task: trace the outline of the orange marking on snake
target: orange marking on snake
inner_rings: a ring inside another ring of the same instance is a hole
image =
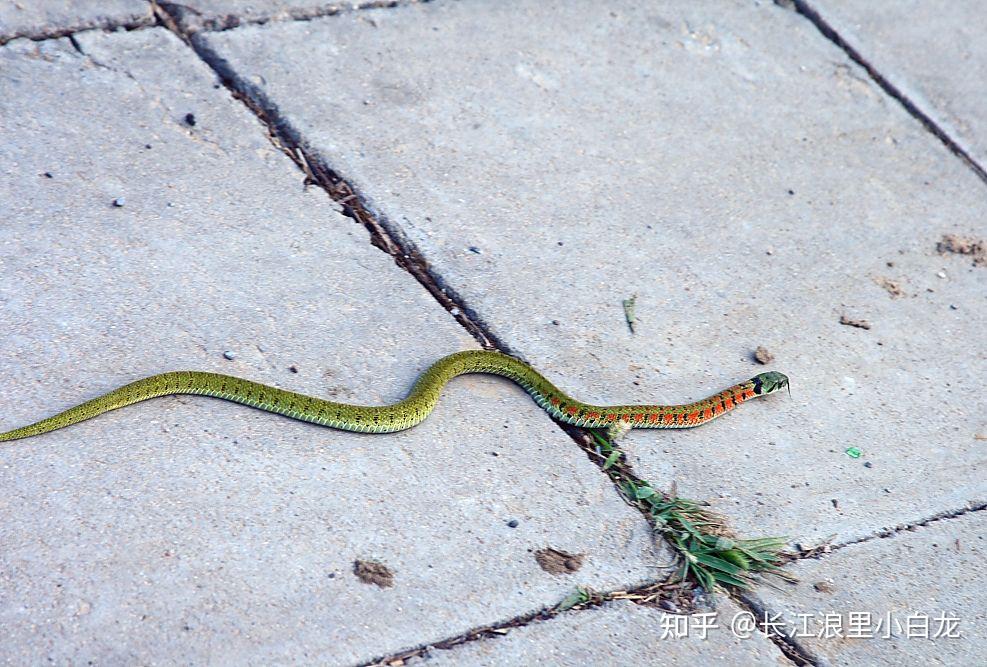
[[[699,416],[699,412],[698,411],[694,411],[688,415],[688,420],[690,423],[694,423],[698,420]]]
[[[714,405],[714,411],[716,415],[719,415],[723,413],[724,409],[722,403],[718,403]]]
[[[572,406],[568,408],[567,407],[566,412],[570,415],[576,416],[579,412],[579,408],[574,406]]]
[[[611,422],[616,420],[616,415],[612,413],[608,413],[605,418],[607,422],[608,421]]]
[[[703,411],[703,415],[704,419],[708,420],[713,418],[713,412],[712,408],[708,407]]]
[[[658,413],[655,413],[651,414],[649,419],[650,423],[658,423],[660,420],[660,416]]]
[[[664,423],[666,424],[670,424],[672,423],[674,419],[674,415],[670,413],[665,413],[662,418]]]
[[[745,398],[747,399],[754,398],[756,394],[753,388],[748,388],[744,393]]]
[[[551,399],[550,397],[550,403],[554,406],[558,406],[560,403],[560,399],[556,397],[552,397]]]
[[[589,419],[597,419],[601,416],[599,412],[598,412],[592,411],[594,412],[588,412],[585,416]]]
[[[634,420],[637,424],[638,423],[642,422],[644,419],[644,415],[643,413],[639,413],[634,415]]]

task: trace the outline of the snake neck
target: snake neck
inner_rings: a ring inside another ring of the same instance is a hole
[[[439,388],[455,376],[470,373],[495,374],[512,380],[530,394],[534,401],[554,418],[565,423],[588,428],[608,428],[621,424],[634,428],[652,428],[673,429],[692,428],[709,422],[733,410],[740,404],[757,396],[754,379],[741,382],[713,395],[692,403],[678,404],[650,404],[601,406],[580,402],[562,391],[531,366],[517,358],[495,351],[466,351],[453,354],[437,362],[421,376],[406,400],[415,401],[439,398],[434,388]]]

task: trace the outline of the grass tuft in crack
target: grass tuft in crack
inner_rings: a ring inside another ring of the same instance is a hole
[[[703,504],[657,490],[647,482],[629,474],[625,467],[620,465],[622,453],[610,440],[598,432],[592,431],[597,456],[604,457],[602,467],[618,485],[628,501],[648,516],[656,532],[662,535],[676,550],[681,558],[681,563],[673,577],[677,581],[694,581],[711,594],[717,585],[749,590],[753,585],[755,575],[765,573],[791,579],[779,566],[785,561],[782,552],[786,542],[785,538],[736,539],[726,527],[724,520]]]

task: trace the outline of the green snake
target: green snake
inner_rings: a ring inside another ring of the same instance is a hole
[[[557,420],[580,427],[605,428],[615,438],[632,428],[690,428],[709,422],[749,399],[769,394],[788,386],[788,377],[778,372],[765,372],[700,401],[678,405],[630,405],[596,406],[580,402],[570,397],[528,364],[514,357],[499,352],[475,350],[451,354],[434,363],[419,377],[406,398],[391,405],[362,406],[330,401],[223,374],[195,371],[174,371],[146,377],[35,423],[0,434],[0,441],[9,441],[34,436],[72,425],[112,410],[160,396],[186,394],[212,396],[300,420],[347,431],[378,433],[401,431],[419,424],[432,412],[446,383],[456,376],[473,373],[495,374],[510,379],[527,391],[537,404]]]

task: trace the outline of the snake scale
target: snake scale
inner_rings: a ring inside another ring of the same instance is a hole
[[[494,374],[508,378],[524,388],[541,408],[560,421],[582,427],[607,429],[611,436],[618,437],[631,428],[690,428],[709,422],[752,398],[769,394],[788,386],[788,377],[778,372],[765,372],[697,402],[677,405],[630,405],[596,406],[580,402],[570,397],[528,364],[514,357],[494,351],[463,351],[448,355],[431,365],[418,379],[405,399],[393,404],[381,406],[362,406],[330,401],[227,375],[196,371],[176,371],[146,377],[30,425],[0,433],[0,441],[10,441],[42,434],[86,420],[112,410],[160,396],[186,394],[216,397],[304,421],[349,431],[379,433],[400,431],[417,425],[431,413],[445,384],[455,376],[472,373]]]

